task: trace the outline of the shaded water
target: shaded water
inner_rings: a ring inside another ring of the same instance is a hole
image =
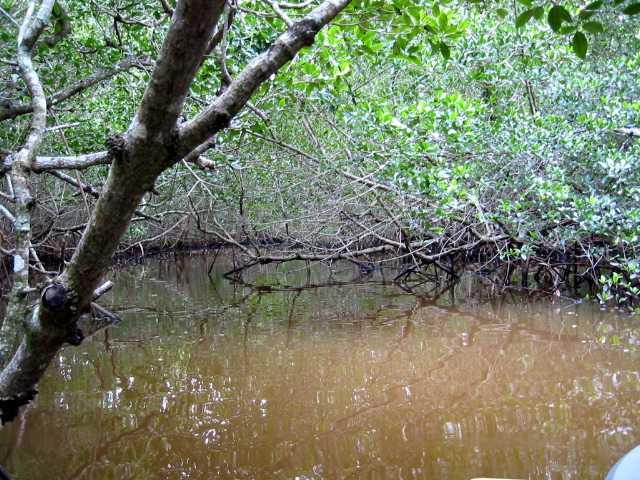
[[[326,267],[278,275],[256,270],[247,275],[253,287],[206,275],[210,259],[197,257],[128,268],[116,273],[117,289],[103,302],[127,321],[76,348],[65,348],[42,383],[37,401],[0,433],[0,462],[18,479],[213,479],[468,479],[481,476],[540,479],[602,479],[617,458],[639,443],[640,359],[633,347],[640,324],[630,317],[557,298],[527,300],[514,294],[495,299],[476,277],[439,296],[422,286],[409,293],[380,276],[360,281],[354,269],[333,274],[334,286],[312,287],[329,277]],[[229,268],[229,259],[220,262],[220,272]]]

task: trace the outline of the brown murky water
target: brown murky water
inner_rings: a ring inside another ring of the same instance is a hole
[[[254,287],[206,277],[210,259],[197,258],[132,267],[116,274],[118,286],[107,302],[127,321],[76,348],[65,348],[41,385],[38,400],[0,433],[0,462],[18,479],[469,479],[482,476],[539,479],[601,479],[620,456],[640,442],[640,358],[633,345],[640,340],[640,323],[631,317],[558,298],[535,298],[531,302],[516,294],[495,299],[476,277],[439,296],[423,285],[408,293],[379,275],[363,281],[354,270],[334,273],[334,286],[312,286],[329,277],[326,267],[284,275],[249,273]]]

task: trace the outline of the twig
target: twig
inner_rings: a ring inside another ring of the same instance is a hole
[[[46,97],[47,106],[50,108],[91,87],[107,79],[133,67],[138,67],[152,64],[146,55],[136,57],[131,56],[109,69],[104,69],[86,77],[76,81],[66,88]],[[30,102],[6,107],[0,107],[0,121],[14,118],[21,115],[29,113],[33,111],[33,104]]]
[[[19,28],[20,28],[20,24],[7,12],[0,6],[0,12],[4,15],[15,25]]]
[[[0,203],[0,213],[2,213],[11,223],[15,223],[15,218],[8,209],[7,209],[2,205]]]
[[[109,280],[104,283],[95,290],[94,291],[92,297],[93,302],[112,289],[114,285],[114,282]]]

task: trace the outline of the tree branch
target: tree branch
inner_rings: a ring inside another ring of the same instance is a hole
[[[352,0],[327,0],[295,24],[277,39],[271,47],[250,62],[222,94],[206,109],[191,120],[180,126],[180,141],[179,150],[181,158],[186,156],[199,145],[229,125],[232,118],[244,107],[258,87],[267,80],[289,61],[304,47],[312,44],[318,31],[332,20],[349,4]]]
[[[55,170],[49,170],[48,173],[73,186],[80,189],[84,192],[88,194],[97,199],[101,196],[95,188],[90,185],[86,185],[81,183],[76,179],[62,172]],[[161,223],[160,219],[146,214],[140,210],[135,210],[135,214],[142,218],[152,221],[156,223]]]
[[[50,96],[46,97],[46,102],[49,108],[58,104],[85,90],[132,67],[149,66],[153,64],[146,55],[136,57],[131,56],[111,68],[101,70],[85,78],[78,80],[70,85],[66,88]],[[9,106],[4,104],[0,104],[0,122],[6,120],[15,118],[33,111],[33,107],[31,103],[25,103]]]
[[[73,156],[65,156],[55,157],[37,156],[32,166],[32,172],[39,173],[52,170],[80,170],[88,168],[92,166],[110,164],[113,158],[107,151],[103,151],[89,154]]]
[[[56,15],[55,21],[54,28],[54,33],[42,38],[42,42],[48,46],[53,47],[71,33],[71,23],[69,19],[68,14],[59,1],[57,5],[59,9],[59,15]],[[55,25],[60,25],[59,31],[56,32],[57,28],[56,29]]]
[[[50,172],[53,170],[82,170],[93,166],[102,165],[109,165],[113,160],[112,155],[107,151],[102,151],[98,152],[74,156],[59,156],[55,157],[45,156],[36,156],[31,165],[31,172],[38,173]],[[198,147],[189,155],[184,160],[190,163],[196,164],[202,168],[214,168],[216,163],[200,156],[210,149],[215,147],[215,139],[212,138]],[[7,155],[0,154],[0,173],[6,173],[10,171],[13,160],[15,154]]]
[[[13,259],[13,286],[5,319],[0,330],[0,365],[4,366],[19,334],[19,329],[24,314],[26,298],[25,291],[29,284],[29,263],[31,243],[31,218],[34,202],[30,181],[30,168],[42,142],[46,126],[46,102],[43,88],[32,62],[32,49],[48,23],[55,0],[45,0],[34,18],[35,2],[30,2],[27,13],[18,36],[18,69],[27,87],[32,100],[33,115],[28,136],[23,146],[12,161],[10,178],[13,185],[15,202],[14,226],[15,232],[15,241]]]

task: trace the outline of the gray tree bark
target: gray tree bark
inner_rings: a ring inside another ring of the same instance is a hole
[[[11,163],[10,178],[13,186],[15,205],[14,227],[15,233],[15,244],[13,258],[13,286],[4,322],[0,331],[0,358],[4,366],[4,359],[11,351],[18,335],[18,328],[26,309],[26,294],[29,284],[29,263],[31,243],[31,217],[34,204],[30,178],[32,164],[43,140],[46,124],[46,102],[44,90],[32,63],[32,53],[38,39],[46,27],[54,5],[54,0],[46,0],[36,14],[34,1],[30,3],[18,36],[18,51],[17,58],[18,70],[31,96],[33,113],[29,133],[26,141]]]

